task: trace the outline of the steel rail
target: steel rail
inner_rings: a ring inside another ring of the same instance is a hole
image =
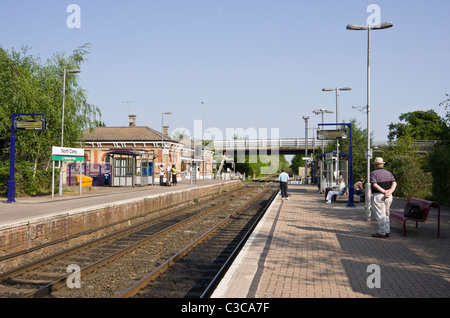
[[[246,233],[240,241],[221,268],[210,283],[205,289],[200,297],[201,298],[209,298],[212,294],[227,271],[232,264],[235,259],[244,246],[258,224],[265,214],[276,197],[278,195],[279,191],[273,194],[270,198],[269,201],[265,206],[262,211],[258,216]]]
[[[87,248],[94,246],[123,235],[126,235],[146,226],[174,216],[183,213],[193,207],[189,205],[180,210],[176,210],[170,213],[148,220],[140,222],[132,226],[104,236],[88,242],[84,243],[35,261],[24,265],[6,272],[0,275],[0,283],[9,278],[12,278],[34,269],[51,262],[58,258],[64,257]],[[160,209],[159,212],[166,210],[175,208],[176,204],[163,209]],[[123,221],[127,223],[127,220]]]
[[[80,275],[85,275],[102,266],[115,260],[149,242],[177,228],[218,208],[221,205],[214,205],[199,212],[192,216],[174,224],[162,230],[126,247],[104,257],[86,266],[81,269]],[[66,281],[72,273],[64,275],[50,283],[25,296],[25,298],[41,298],[50,295],[53,291],[66,285]],[[247,193],[251,193],[252,189],[248,189]],[[179,214],[179,212],[175,212],[171,214]],[[221,201],[224,202],[228,200],[226,199]],[[162,218],[168,217],[166,215]],[[186,207],[183,211],[186,211]]]
[[[130,298],[134,296],[143,288],[148,285],[151,281],[155,279],[169,268],[173,264],[179,259],[185,255],[191,250],[202,242],[206,239],[213,233],[227,224],[237,215],[246,209],[254,203],[269,191],[271,187],[269,187],[250,200],[230,214],[230,215],[210,229],[190,244],[184,248],[179,252],[171,257],[147,275],[141,279],[122,293],[116,298]]]

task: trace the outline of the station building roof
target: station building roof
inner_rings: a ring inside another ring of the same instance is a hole
[[[94,142],[117,141],[160,141],[162,138],[162,134],[158,131],[149,127],[143,126],[139,126],[137,127],[97,127],[91,130],[87,130],[83,131],[83,140],[86,142]],[[164,141],[177,142],[166,135],[164,135]]]

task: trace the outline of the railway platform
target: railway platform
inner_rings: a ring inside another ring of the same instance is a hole
[[[29,261],[67,248],[66,242],[79,243],[123,228],[137,223],[148,215],[164,208],[186,204],[197,199],[202,200],[223,191],[232,190],[242,182],[235,180],[199,180],[193,185],[187,180],[177,182],[177,186],[168,187],[156,185],[152,186],[128,188],[110,187],[97,187],[90,190],[84,189],[81,194],[77,191],[70,193],[65,193],[61,196],[48,196],[17,198],[15,203],[7,203],[6,197],[0,201],[0,272]]]
[[[364,203],[357,202],[354,208],[346,208],[347,202],[341,199],[332,204],[326,204],[323,195],[317,193],[317,187],[305,185],[289,185],[289,200],[283,200],[278,196],[212,295],[213,298],[403,298],[450,298],[450,210],[441,206],[441,236],[437,239],[437,211],[432,211],[428,222],[419,224],[418,229],[412,221],[407,227],[407,236],[403,237],[402,224],[391,223],[391,233],[389,238],[375,238],[371,236],[376,230],[376,221],[366,221],[364,217]],[[405,200],[394,199],[392,210],[403,210]]]
[[[190,184],[189,180],[185,179],[178,182],[177,186],[166,187],[157,185],[142,187],[93,187],[89,190],[83,189],[81,195],[77,189],[68,193],[64,192],[62,196],[55,194],[53,198],[49,195],[33,197],[24,197],[16,198],[16,202],[11,204],[6,203],[7,198],[0,198],[0,229],[7,227],[12,223],[25,222],[38,218],[43,218],[59,214],[90,209],[113,204],[121,204],[146,198],[150,198],[169,193],[188,191],[193,189],[209,187],[231,182],[224,180],[199,180],[194,184]]]

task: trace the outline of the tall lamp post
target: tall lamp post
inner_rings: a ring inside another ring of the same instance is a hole
[[[169,112],[162,112],[162,118],[161,135],[161,168],[162,166],[164,170],[163,164],[164,166],[164,153],[163,155],[164,149],[164,115],[170,115],[173,113]]]
[[[340,123],[339,115],[340,101],[340,97],[338,91],[349,91],[353,89],[349,87],[337,88],[337,87],[333,89],[329,88],[323,88],[322,91],[326,92],[335,91],[336,95],[336,123]],[[336,162],[336,181],[338,185],[339,173],[339,164],[340,166],[339,159],[339,140],[336,140],[336,146],[337,151]],[[339,126],[336,126],[337,130]]]
[[[62,115],[61,136],[61,148],[63,147],[64,135],[64,115],[66,88],[66,74],[68,73],[72,73],[72,74],[82,72],[78,69],[74,69],[68,70],[64,69],[63,80],[63,96],[62,111]],[[59,196],[62,196],[63,178],[63,171],[62,166],[63,162],[61,161],[60,161],[60,167],[59,188]]]
[[[336,95],[336,123],[339,123],[339,111],[340,105],[339,96],[340,98],[338,91],[349,91],[353,89],[349,87],[337,88],[337,87],[335,88],[323,88],[322,91],[326,92],[335,91]]]
[[[334,112],[329,110],[323,109],[317,109],[312,112],[317,115],[322,114],[322,124],[324,124],[324,115],[325,113],[329,113],[331,114]],[[324,153],[324,142],[322,139],[322,153]]]
[[[306,159],[308,151],[308,121],[310,118],[310,116],[304,116],[301,118],[305,120],[305,159]],[[305,160],[305,184],[307,184],[307,160]]]
[[[205,169],[206,167],[205,162],[206,158],[204,148],[204,102],[200,102],[202,103],[202,155],[203,169],[202,167],[203,173],[203,180],[205,180]]]
[[[329,113],[331,114],[334,112],[329,110],[328,110],[321,108],[323,109],[317,109],[312,112],[317,115],[322,114],[322,124],[324,124],[324,115],[325,113]],[[321,192],[322,190],[322,175],[323,171],[320,171],[319,180],[319,184]],[[324,140],[322,140],[322,154],[324,154]],[[323,126],[320,128],[323,129]],[[323,166],[322,167],[323,169]]]
[[[365,186],[365,196],[366,200],[365,209],[365,216],[367,221],[371,218],[371,188],[370,177],[371,169],[370,164],[372,156],[372,153],[370,137],[371,133],[370,132],[370,58],[371,36],[371,30],[378,30],[387,29],[393,27],[393,22],[385,22],[380,24],[363,26],[365,25],[358,25],[350,24],[346,26],[347,30],[368,30],[367,68],[367,148],[366,152],[367,166],[367,174],[366,178],[367,182]]]

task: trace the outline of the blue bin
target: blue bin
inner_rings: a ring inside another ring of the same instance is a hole
[[[106,185],[110,185],[111,181],[111,175],[109,173],[105,173],[107,174],[104,174],[104,184]]]

